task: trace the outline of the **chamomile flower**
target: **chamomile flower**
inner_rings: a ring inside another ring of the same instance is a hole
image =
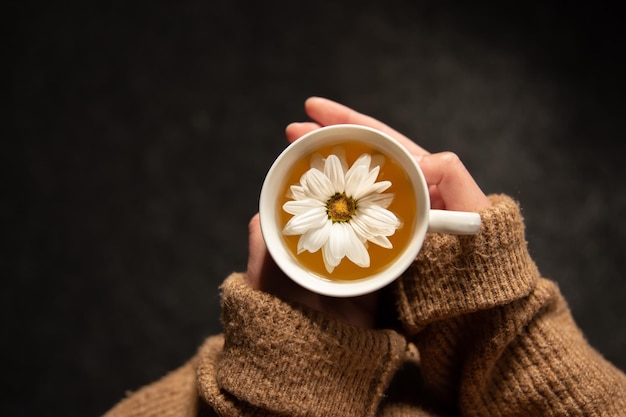
[[[368,241],[387,249],[394,247],[388,238],[402,225],[400,219],[388,209],[394,197],[393,193],[384,193],[391,185],[390,181],[377,181],[381,164],[384,160],[383,156],[364,153],[349,168],[342,149],[337,149],[325,159],[318,154],[311,159],[311,168],[302,175],[299,184],[291,186],[289,194],[290,200],[283,205],[283,210],[293,216],[283,228],[284,235],[300,235],[297,247],[297,254],[307,251],[314,253],[321,249],[326,270],[331,273],[345,257],[362,268],[370,267]]]

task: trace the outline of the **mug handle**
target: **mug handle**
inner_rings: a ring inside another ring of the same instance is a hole
[[[466,212],[445,210],[431,209],[429,221],[428,232],[445,233],[451,234],[466,235],[476,234],[479,232],[481,224],[481,219],[479,214],[474,212]]]

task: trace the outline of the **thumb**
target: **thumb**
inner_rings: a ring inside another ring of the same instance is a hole
[[[260,289],[261,283],[261,279],[263,267],[267,253],[266,247],[261,233],[259,213],[256,213],[250,221],[248,227],[249,231],[248,254],[247,272],[246,281],[253,289]]]
[[[491,203],[480,188],[457,155],[451,152],[443,152],[421,156],[418,160],[431,193],[431,207],[436,208],[461,211],[478,211],[490,207]]]

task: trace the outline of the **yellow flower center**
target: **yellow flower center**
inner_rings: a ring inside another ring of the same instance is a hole
[[[326,205],[327,212],[329,219],[335,222],[348,222],[356,212],[356,202],[353,198],[349,197],[344,193],[337,193],[329,199]]]

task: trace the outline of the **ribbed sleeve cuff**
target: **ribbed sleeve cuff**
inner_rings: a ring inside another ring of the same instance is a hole
[[[404,338],[394,331],[363,329],[337,321],[311,310],[294,307],[268,294],[248,288],[240,274],[234,274],[222,284],[222,309],[225,340],[222,354],[217,365],[217,383],[221,389],[249,406],[281,415],[308,416],[366,416],[373,415],[394,372],[400,364],[406,345]]]
[[[535,286],[539,276],[536,266],[528,254],[524,231],[524,223],[518,204],[509,197],[502,195],[491,195],[492,207],[481,212],[481,230],[477,235],[461,236],[434,233],[428,235],[415,263],[395,283],[400,317],[407,330],[414,333],[431,322],[508,303],[529,294]]]

